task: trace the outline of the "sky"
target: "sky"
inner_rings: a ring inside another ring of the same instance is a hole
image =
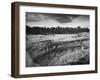
[[[59,26],[64,27],[71,27],[75,28],[79,26],[83,28],[84,26],[85,28],[88,27],[89,29],[89,23],[90,19],[89,21],[89,15],[79,15],[75,14],[77,15],[73,14],[58,14],[44,13],[38,13],[30,12],[26,12],[26,25],[27,25],[31,27],[37,26],[44,27],[44,26],[49,27],[55,27]]]

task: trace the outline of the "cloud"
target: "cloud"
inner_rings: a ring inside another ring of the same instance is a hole
[[[35,22],[41,21],[42,20],[41,15],[33,13],[26,13],[26,21]]]
[[[49,17],[50,18],[58,22],[59,23],[63,23],[72,22],[72,18],[66,15],[56,14],[52,14],[54,15],[48,15]]]
[[[74,21],[73,20],[78,18],[83,15],[76,15],[66,14],[56,14],[42,13],[36,13],[30,12],[26,12],[26,22],[41,22],[49,20],[53,20],[57,22],[58,23],[63,23],[61,24],[65,23],[69,23]],[[85,16],[82,17],[84,18],[88,16],[83,17]]]
[[[72,17],[68,16],[61,16],[63,17],[59,17],[55,19],[60,23],[65,23],[72,22]]]
[[[56,21],[59,23],[65,23],[72,22],[73,19],[78,17],[78,15],[74,15],[62,14],[43,14],[49,18],[49,19],[47,20],[52,19]]]

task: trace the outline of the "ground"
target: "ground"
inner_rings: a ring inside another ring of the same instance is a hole
[[[51,34],[47,35],[27,35],[26,38],[27,38],[26,41],[26,65],[27,67],[40,66],[55,66],[59,65],[57,66],[66,65],[76,65],[85,64],[89,64],[89,33],[85,32],[81,32],[83,33],[71,34],[55,34],[49,35]]]

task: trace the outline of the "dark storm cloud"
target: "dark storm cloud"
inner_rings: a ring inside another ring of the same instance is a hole
[[[58,21],[60,23],[65,23],[72,22],[72,17],[64,17],[60,18],[60,17],[55,20]]]
[[[48,15],[50,18],[55,20],[59,22],[59,23],[63,23],[72,22],[72,18],[73,19],[78,17],[78,15],[74,15],[62,14],[51,14],[53,15],[49,14]]]
[[[41,13],[37,13],[27,12],[26,15],[26,21],[33,22],[40,22],[46,20],[54,20],[59,23],[68,23],[74,21],[72,20],[79,17],[79,15],[75,15],[63,14],[53,14]]]
[[[52,15],[48,15],[49,17],[50,18],[58,22],[59,23],[63,23],[72,22],[72,17],[67,15],[59,14],[54,14]]]

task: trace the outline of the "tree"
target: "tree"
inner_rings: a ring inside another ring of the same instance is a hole
[[[72,34],[84,32],[89,32],[89,28],[81,28],[79,25],[77,28],[67,27],[60,27],[62,26],[52,27],[50,28],[46,26],[42,27],[38,26],[33,26],[32,28],[27,25],[26,26],[26,34],[45,34],[43,35],[50,34]]]

